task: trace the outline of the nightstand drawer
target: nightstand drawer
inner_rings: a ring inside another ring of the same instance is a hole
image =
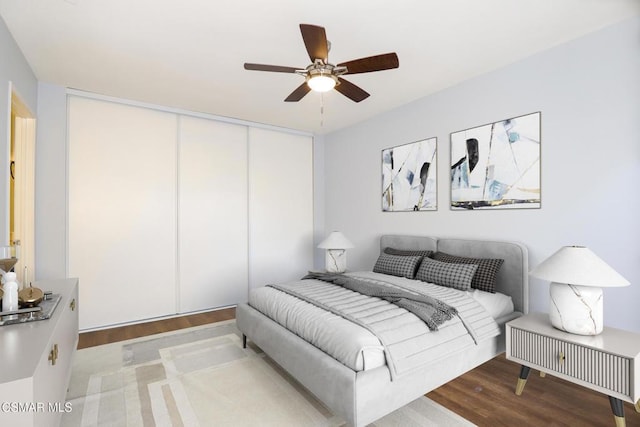
[[[631,384],[632,374],[631,369],[632,363],[631,359],[543,335],[512,327],[510,334],[510,345],[508,352],[512,358],[519,360],[523,363],[538,367],[553,373],[557,373],[580,381],[610,392],[629,397],[633,394]]]

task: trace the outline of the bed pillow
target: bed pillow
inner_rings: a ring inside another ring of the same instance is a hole
[[[383,252],[390,255],[407,256],[415,256],[430,257],[434,252],[430,250],[409,250],[397,249],[390,247],[386,247]]]
[[[485,308],[490,315],[495,319],[499,319],[501,317],[514,312],[514,306],[512,297],[501,293],[500,292],[492,293],[485,292],[477,289],[473,289],[467,292],[467,294]]]
[[[478,266],[474,264],[460,264],[443,262],[428,258],[424,258],[416,274],[415,279],[468,292],[471,288],[471,283]]]
[[[415,277],[416,271],[423,257],[419,256],[407,256],[391,255],[383,253],[378,258],[374,266],[373,271],[377,273],[381,273],[391,275],[413,279]]]
[[[442,252],[437,252],[433,254],[432,258],[436,260],[449,263],[464,264],[474,264],[478,266],[470,287],[492,293],[496,293],[495,283],[497,274],[504,261],[503,259],[477,258],[470,258],[452,255]]]

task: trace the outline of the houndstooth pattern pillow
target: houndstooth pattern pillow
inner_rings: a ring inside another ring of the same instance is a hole
[[[473,264],[459,264],[443,262],[428,258],[424,258],[416,274],[416,279],[419,280],[465,291],[471,290],[471,283],[478,266]]]
[[[451,255],[443,252],[436,252],[432,257],[433,259],[448,263],[465,264],[476,264],[478,267],[472,281],[471,286],[473,288],[493,293],[496,292],[495,286],[496,276],[504,261],[503,259],[475,258],[470,258]]]
[[[383,252],[390,255],[407,256],[415,256],[430,257],[434,252],[430,250],[407,250],[397,249],[390,247],[386,247]]]
[[[377,273],[381,273],[391,275],[413,279],[415,276],[416,270],[422,259],[422,256],[402,256],[385,254],[383,253],[378,258],[374,266],[373,271]]]

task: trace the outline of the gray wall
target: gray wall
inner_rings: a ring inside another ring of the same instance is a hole
[[[640,311],[636,308],[640,297],[640,225],[637,219],[640,203],[637,190],[640,178],[640,19],[634,18],[453,87],[346,129],[325,136],[325,230],[342,230],[356,247],[349,251],[349,270],[370,269],[376,260],[378,235],[391,233],[520,241],[528,246],[532,268],[563,245],[577,244],[586,245],[633,284],[629,287],[604,289],[605,324],[640,332]],[[542,111],[542,208],[527,210],[453,211],[449,210],[449,137],[452,132],[537,111]],[[381,149],[434,136],[438,138],[438,212],[398,213],[381,213]],[[546,311],[548,307],[548,284],[532,278],[530,296],[532,311]]]
[[[67,119],[67,96],[65,87],[38,82],[37,139],[36,163],[37,167],[36,180],[36,276],[38,280],[65,277],[67,264],[66,257],[67,225],[67,187],[66,183],[67,161],[66,135]]]
[[[10,142],[9,137],[11,88],[35,116],[37,103],[37,81],[34,74],[12,36],[9,32],[2,18],[0,18],[0,153],[0,209],[0,245],[8,244],[9,236],[8,211],[9,171]]]

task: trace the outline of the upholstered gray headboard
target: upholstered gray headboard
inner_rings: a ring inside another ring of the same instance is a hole
[[[454,255],[478,258],[494,258],[505,259],[498,273],[496,279],[496,291],[512,296],[515,310],[527,314],[529,309],[528,272],[528,252],[525,246],[516,242],[492,241],[464,239],[442,238],[424,236],[382,235],[380,241],[381,250],[387,247],[391,247],[399,249],[428,250],[439,251]]]

